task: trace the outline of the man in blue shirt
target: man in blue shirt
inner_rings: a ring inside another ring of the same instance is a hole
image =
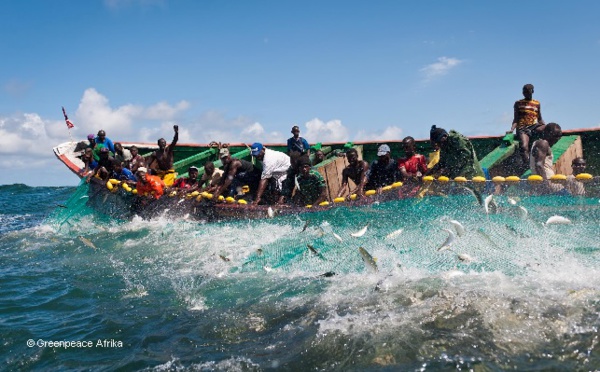
[[[287,140],[287,153],[290,157],[291,161],[291,167],[295,175],[298,171],[297,162],[301,159],[309,159],[310,153],[310,147],[307,141],[302,137],[300,137],[300,130],[298,126],[293,126],[291,132],[294,136]]]
[[[100,130],[97,135],[95,139],[95,143],[101,145],[108,148],[114,155],[115,153],[115,148],[113,143],[110,139],[106,137],[106,134],[104,130]]]

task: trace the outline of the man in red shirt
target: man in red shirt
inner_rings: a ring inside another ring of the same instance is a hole
[[[405,157],[398,159],[398,168],[405,183],[414,180],[414,181],[419,180],[427,172],[427,162],[425,156],[421,154],[417,154],[415,151],[415,139],[409,136],[404,138],[402,142],[405,155]]]

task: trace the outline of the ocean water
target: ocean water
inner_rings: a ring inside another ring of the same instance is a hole
[[[0,370],[239,371],[287,370],[292,371],[399,371],[600,370],[598,328],[600,324],[600,205],[597,198],[542,197],[516,192],[493,196],[498,207],[488,214],[471,195],[439,196],[382,203],[360,208],[341,207],[327,211],[253,221],[217,222],[160,219],[117,221],[87,208],[85,187],[50,188],[13,185],[0,187]],[[571,224],[544,224],[555,214],[569,219]],[[374,265],[366,264],[358,248],[362,247],[373,257]],[[438,250],[451,234],[457,236],[449,249]],[[452,220],[459,221],[465,232],[460,236]],[[360,237],[351,236],[367,226],[366,232]]]

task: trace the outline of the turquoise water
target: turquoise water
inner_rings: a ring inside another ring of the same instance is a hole
[[[16,185],[0,187],[0,296],[1,370],[147,370],[170,371],[193,370],[359,370],[592,370],[600,368],[597,330],[600,325],[600,204],[597,198],[531,197],[518,190],[494,197],[498,209],[488,215],[471,195],[439,196],[383,203],[359,208],[338,208],[328,211],[254,221],[210,223],[168,219],[115,221],[86,207],[86,188],[36,188]],[[437,251],[455,228],[449,220],[458,220],[465,229],[448,250]],[[357,248],[362,247],[374,257],[378,271],[374,272],[363,260]],[[571,224],[543,225],[554,214],[570,219]],[[350,236],[368,225],[362,237]]]

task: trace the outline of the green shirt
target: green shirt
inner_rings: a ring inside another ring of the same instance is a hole
[[[296,196],[304,205],[313,204],[321,195],[323,189],[326,185],[325,181],[321,174],[315,170],[311,169],[308,175],[304,177],[301,173],[297,177],[299,187],[296,191]]]
[[[445,168],[447,174],[443,174],[450,178],[461,176],[471,179],[475,176],[485,176],[478,160],[471,142],[468,138],[453,130],[448,133],[446,146],[440,149],[440,160],[436,167]]]

